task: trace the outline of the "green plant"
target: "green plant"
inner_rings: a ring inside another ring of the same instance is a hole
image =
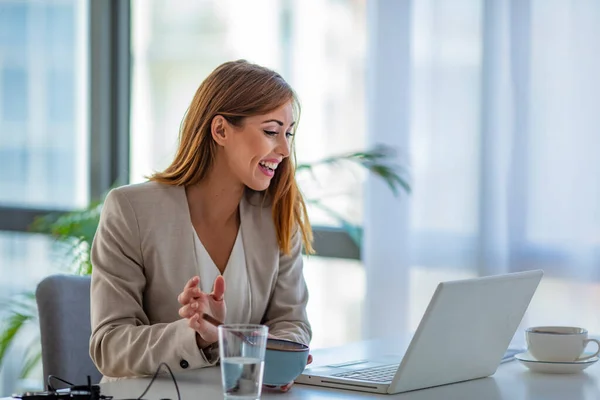
[[[371,150],[359,152],[353,152],[330,157],[311,163],[299,164],[297,167],[297,175],[300,176],[305,173],[310,174],[312,181],[320,181],[314,170],[324,167],[327,168],[334,167],[343,168],[354,165],[364,169],[382,179],[388,186],[394,195],[398,196],[403,191],[410,195],[411,187],[407,179],[408,172],[400,166],[390,163],[390,160],[394,158],[395,154],[391,148],[384,146],[378,146]],[[337,222],[340,226],[346,232],[359,248],[361,248],[363,232],[362,226],[351,222],[344,215],[328,206],[320,196],[305,196],[306,202],[322,210]]]
[[[61,214],[50,214],[36,219],[29,229],[33,232],[49,234],[59,242],[67,245],[67,259],[72,272],[78,275],[87,275],[91,274],[92,265],[90,259],[90,252],[92,241],[98,225],[102,206],[102,202],[98,201],[91,204],[85,209],[78,211]]]
[[[80,275],[87,275],[91,274],[90,250],[92,241],[98,224],[101,207],[101,202],[96,202],[83,210],[62,214],[50,214],[36,219],[29,229],[33,232],[48,234],[55,238],[63,247],[68,262],[66,268],[69,272]],[[0,303],[0,310],[7,310],[7,315],[0,323],[0,369],[4,361],[6,354],[21,332],[32,326],[38,327],[38,316],[34,291],[27,291]],[[27,377],[39,363],[41,359],[41,347],[39,341],[39,335],[35,335],[27,349],[20,373],[21,378]]]
[[[83,210],[61,214],[52,214],[35,219],[31,227],[31,231],[50,235],[66,247],[68,261],[65,268],[75,274],[88,276],[91,272],[90,251],[92,242],[99,220],[102,205],[102,201],[96,201]],[[319,181],[314,170],[325,167],[352,165],[361,167],[385,181],[394,194],[398,195],[402,190],[410,194],[410,186],[406,178],[406,172],[390,162],[394,155],[390,148],[379,146],[370,151],[356,152],[330,157],[316,162],[297,165],[297,177],[307,174],[314,180]],[[8,311],[8,315],[0,322],[0,368],[1,368],[8,350],[22,331],[29,326],[37,326],[37,310],[34,291],[28,291],[4,303],[3,309]],[[362,228],[350,222],[342,215],[329,207],[318,197],[305,196],[307,202],[325,211],[334,218],[359,246],[362,241]],[[39,362],[41,358],[39,337],[35,337],[27,353],[20,374],[25,378]]]
[[[8,301],[3,301],[0,306],[0,309],[8,310],[8,314],[2,322],[2,329],[0,332],[0,363],[4,360],[6,353],[19,334],[24,331],[27,327],[37,320],[37,311],[34,292],[26,292],[18,295]],[[39,339],[37,338],[29,345],[21,371],[21,376],[25,378],[31,371],[39,362],[41,358]]]

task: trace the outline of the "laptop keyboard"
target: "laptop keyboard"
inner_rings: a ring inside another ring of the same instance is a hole
[[[391,382],[398,368],[399,364],[391,364],[393,365],[388,365],[347,372],[332,375],[335,377],[345,378],[359,380],[363,381],[380,382],[384,383],[387,382]]]
[[[391,364],[382,366],[381,366],[358,370],[335,374],[331,376],[343,378],[383,383],[387,383],[391,382],[400,364]],[[523,349],[513,348],[509,348],[506,352],[501,362],[502,363],[510,361],[514,358],[514,355],[524,350]]]

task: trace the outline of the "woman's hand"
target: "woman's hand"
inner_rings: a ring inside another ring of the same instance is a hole
[[[179,310],[179,315],[183,318],[187,318],[189,326],[196,331],[199,337],[199,347],[204,347],[218,341],[218,331],[216,327],[203,319],[201,314],[206,313],[221,321],[225,321],[226,311],[226,307],[224,299],[225,283],[223,276],[219,275],[215,280],[213,286],[213,291],[208,294],[203,292],[198,288],[199,276],[192,277],[185,286],[183,291],[178,297],[178,301],[182,306]]]
[[[279,389],[280,390],[283,392],[287,392],[292,386],[294,382],[293,381],[283,386],[280,386]],[[311,356],[309,353],[307,361],[307,365],[311,364],[313,360],[312,354]],[[272,389],[277,387],[275,386],[269,385],[266,385],[264,386]],[[267,337],[277,339],[276,337],[270,334]]]

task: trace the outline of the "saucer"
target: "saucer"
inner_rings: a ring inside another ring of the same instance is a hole
[[[514,356],[517,360],[534,372],[560,374],[573,374],[582,371],[597,362],[600,358],[596,357],[581,361],[567,362],[557,362],[537,361],[528,351]]]

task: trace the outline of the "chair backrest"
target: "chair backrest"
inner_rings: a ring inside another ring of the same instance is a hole
[[[77,385],[87,384],[87,375],[91,376],[92,383],[98,383],[102,377],[89,356],[89,342],[91,334],[90,311],[90,286],[91,278],[87,276],[63,275],[51,275],[40,282],[36,291],[36,299],[38,308],[41,336],[44,383],[49,375],[53,375]]]

